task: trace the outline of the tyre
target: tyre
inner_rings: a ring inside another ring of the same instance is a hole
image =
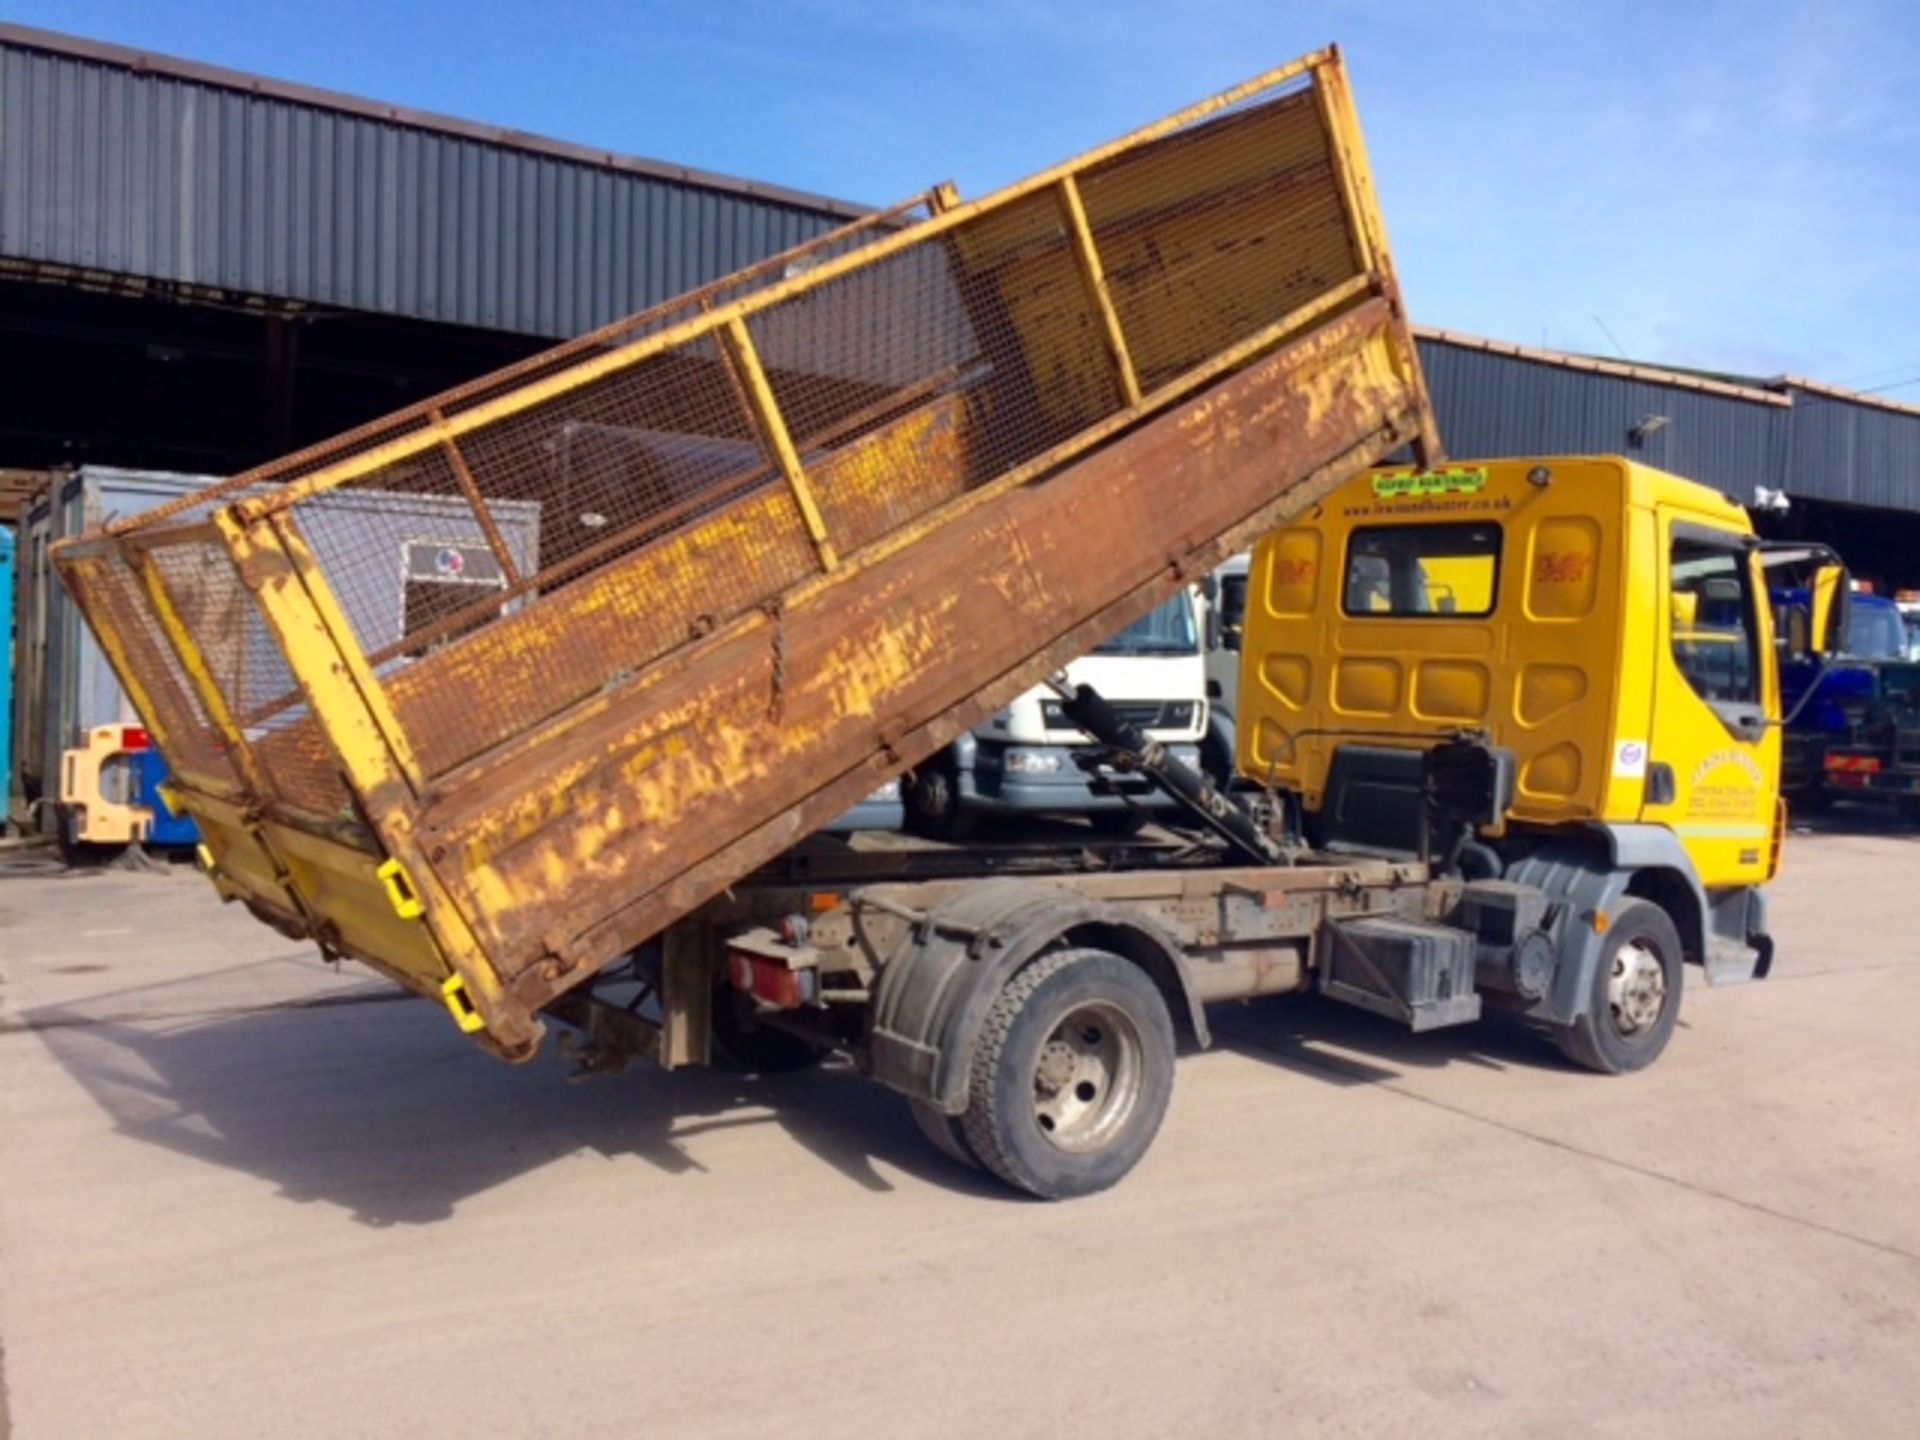
[[[1617,1074],[1640,1070],[1655,1061],[1665,1049],[1676,1025],[1682,1000],[1685,965],[1679,934],[1665,910],[1646,900],[1628,900],[1614,911],[1593,977],[1586,1013],[1555,1033],[1562,1052],[1577,1064],[1600,1073]]]
[[[976,817],[963,805],[956,771],[950,765],[931,763],[914,772],[905,787],[904,798],[908,828],[927,838],[955,843],[969,838],[976,828]]]
[[[787,1073],[806,1069],[820,1062],[828,1051],[795,1034],[755,1021],[753,1002],[729,986],[721,986],[713,996],[710,1025],[713,1043],[721,1059],[736,1069],[759,1074]]]
[[[967,1144],[981,1165],[1011,1185],[1045,1199],[1071,1198],[1107,1189],[1130,1172],[1146,1152],[1162,1123],[1172,1088],[1176,1041],[1167,1007],[1156,986],[1139,968],[1114,953],[1072,948],[1041,955],[1009,979],[988,1013],[971,1059],[968,1107],[960,1121]]]
[[[909,1105],[916,1124],[922,1133],[942,1154],[968,1168],[978,1170],[983,1167],[967,1140],[961,1118],[948,1115],[922,1100],[910,1098]]]
[[[1125,838],[1138,834],[1147,825],[1148,817],[1145,812],[1132,806],[1123,809],[1094,811],[1089,813],[1089,822],[1096,833],[1106,837]]]

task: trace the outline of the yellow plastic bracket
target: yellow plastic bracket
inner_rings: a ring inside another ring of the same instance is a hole
[[[217,870],[217,863],[211,849],[204,843],[195,845],[195,853],[197,861],[203,872],[210,876],[214,875]]]
[[[464,1033],[472,1033],[485,1029],[485,1022],[475,1007],[461,975],[455,974],[450,976],[441,984],[440,991],[444,1003],[459,1029]]]
[[[378,867],[376,874],[383,884],[395,912],[403,920],[418,919],[424,914],[424,907],[410,878],[397,858],[389,858]]]

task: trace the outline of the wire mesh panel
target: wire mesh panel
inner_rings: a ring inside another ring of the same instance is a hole
[[[1310,91],[1238,110],[1091,168],[1079,185],[1123,332],[1143,388],[1151,390],[1361,271],[1327,136]]]
[[[253,758],[257,781],[267,792],[259,798],[282,802],[309,814],[332,818],[350,812],[350,799],[317,722],[307,706],[281,650],[240,579],[224,543],[212,536],[147,547],[138,562],[149,567],[170,609],[189,636],[238,738],[234,743],[215,726],[209,726],[210,744],[244,744]]]
[[[110,552],[67,561],[67,581],[95,632],[100,635],[109,654],[123,656],[136,690],[145,700],[144,718],[161,739],[175,771],[221,794],[238,793],[241,781],[225,741],[215,729],[151,607],[151,602],[122,555]]]

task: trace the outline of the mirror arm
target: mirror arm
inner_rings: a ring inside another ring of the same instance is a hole
[[[1819,668],[1790,712],[1784,715],[1780,719],[1767,721],[1768,725],[1783,728],[1789,727],[1800,716],[1819,689],[1821,684],[1841,657],[1837,651],[1823,656]]]

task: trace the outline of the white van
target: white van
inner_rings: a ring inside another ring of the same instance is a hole
[[[1158,808],[1171,803],[1145,779],[1102,771],[1098,783],[1075,759],[1094,743],[1060,714],[1060,701],[1049,688],[1035,687],[922,766],[908,779],[904,797],[909,828],[938,839],[963,839],[981,814],[1085,814],[1100,831],[1128,834],[1146,818],[1139,807]],[[1167,744],[1175,756],[1191,765],[1200,764],[1200,745],[1208,730],[1205,602],[1197,590],[1189,588],[1066,668],[1070,683],[1089,684],[1151,738]]]

